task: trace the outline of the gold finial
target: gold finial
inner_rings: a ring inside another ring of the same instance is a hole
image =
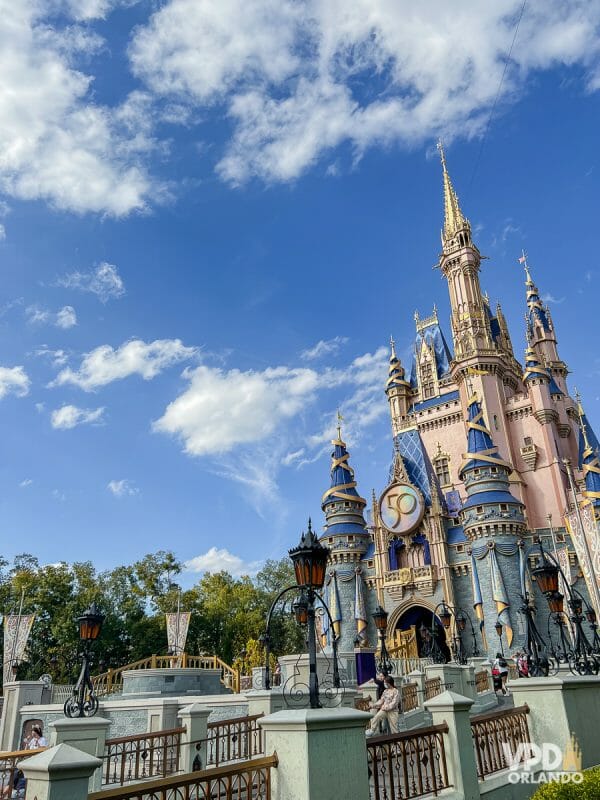
[[[340,410],[338,408],[337,413],[337,437],[340,442],[342,440],[341,429],[341,424],[343,421],[343,417],[341,414]]]
[[[528,265],[527,260],[527,255],[526,251],[522,248],[522,253],[518,260],[520,264],[522,264],[525,272],[526,278],[526,283],[533,285],[533,281],[530,274]]]
[[[460,208],[459,202],[448,172],[444,150],[441,140],[437,144],[440,155],[443,174],[444,202],[444,226],[443,235],[444,243],[451,238],[461,229],[470,227],[469,222],[463,214]]]
[[[392,335],[390,337],[391,356],[390,360],[396,359],[397,357],[395,349],[395,341]]]
[[[584,455],[589,452],[592,452],[592,448],[589,442],[587,434],[587,427],[584,421],[584,411],[581,400],[581,397],[576,387],[575,390],[575,395],[577,402],[578,408],[577,408],[579,420],[579,425],[583,436],[584,442]]]

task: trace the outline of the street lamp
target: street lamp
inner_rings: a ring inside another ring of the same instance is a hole
[[[499,639],[499,643],[500,647],[501,655],[504,659],[504,653],[503,644],[502,640],[503,626],[498,618],[494,626]]]
[[[99,610],[94,602],[77,620],[79,625],[79,639],[83,643],[82,666],[78,680],[74,687],[72,696],[64,703],[64,714],[68,717],[90,717],[96,715],[99,705],[98,700],[94,693],[94,689],[90,674],[90,653],[92,645],[99,637],[105,617]]]
[[[268,613],[265,634],[261,638],[265,651],[265,688],[270,690],[270,674],[269,659],[271,638],[270,633],[271,620],[276,605],[286,593],[299,591],[299,596],[292,605],[292,611],[298,624],[306,626],[309,663],[309,702],[311,708],[320,708],[319,693],[316,658],[316,643],[315,620],[316,616],[315,601],[319,599],[322,609],[327,615],[332,633],[333,667],[333,685],[337,690],[340,686],[337,656],[337,640],[330,611],[319,593],[325,582],[327,564],[330,553],[329,549],[321,544],[312,529],[311,520],[309,519],[307,532],[302,534],[299,544],[288,552],[294,567],[296,585],[284,588],[274,600]]]
[[[440,621],[445,631],[450,634],[452,645],[452,655],[459,664],[466,664],[468,656],[462,641],[462,634],[466,629],[468,621],[473,641],[471,656],[477,656],[479,652],[477,645],[475,630],[471,617],[462,608],[450,606],[443,601],[434,610],[432,617],[431,630],[426,640],[428,644],[428,653],[436,663],[444,663],[447,659],[437,641],[435,624],[436,616]]]
[[[544,549],[541,540],[537,539],[535,545],[539,550],[538,562],[532,573],[541,591],[545,596],[555,623],[558,627],[561,641],[561,648],[551,654],[558,660],[568,663],[570,671],[574,674],[586,675],[597,674],[600,670],[600,656],[597,651],[598,639],[596,631],[595,612],[576,589],[572,587],[555,557]],[[559,591],[559,576],[562,577],[562,583],[567,593],[567,603],[573,635],[570,643],[564,633],[565,621],[563,617],[564,597]],[[583,628],[583,611],[584,601],[586,606],[586,617],[592,628],[594,636],[592,642],[589,641]]]
[[[390,659],[386,644],[386,634],[388,618],[388,614],[382,606],[379,604],[372,616],[374,620],[380,641],[380,658],[377,665],[377,670],[385,675],[389,675],[393,670],[393,665]]]

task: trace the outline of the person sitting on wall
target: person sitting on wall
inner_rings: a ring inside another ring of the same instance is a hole
[[[399,692],[392,676],[385,676],[384,680],[385,688],[380,699],[375,702],[371,707],[378,709],[372,719],[369,727],[366,732],[366,736],[372,736],[376,734],[378,725],[381,720],[387,720],[391,734],[398,732],[398,709],[400,697]]]

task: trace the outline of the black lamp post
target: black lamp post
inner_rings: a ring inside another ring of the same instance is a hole
[[[498,618],[494,626],[499,639],[500,652],[502,657],[504,658],[504,653],[502,636],[503,632],[503,625]]]
[[[90,673],[90,652],[93,642],[98,639],[105,617],[93,602],[90,607],[78,618],[80,640],[83,644],[82,666],[80,674],[73,690],[73,695],[64,703],[64,714],[68,717],[90,717],[96,715],[99,704],[95,695]]]
[[[265,653],[265,688],[270,690],[270,672],[269,659],[271,638],[270,633],[271,620],[276,605],[286,593],[299,591],[299,595],[292,606],[292,611],[298,624],[307,626],[307,645],[309,660],[309,702],[311,708],[320,708],[318,675],[317,677],[315,620],[316,616],[315,601],[319,600],[324,611],[328,616],[332,634],[333,666],[333,684],[336,689],[340,687],[340,683],[337,656],[337,640],[330,612],[319,593],[325,583],[326,569],[330,552],[328,548],[322,545],[314,533],[309,519],[307,532],[302,534],[299,544],[288,552],[294,567],[296,585],[285,588],[274,600],[268,614],[265,634],[261,638]]]
[[[479,652],[477,645],[475,630],[472,620],[469,614],[459,607],[452,607],[443,602],[437,605],[432,616],[431,630],[428,638],[429,644],[429,654],[436,663],[444,663],[446,658],[437,641],[435,618],[439,618],[445,631],[450,632],[452,645],[452,654],[455,661],[462,665],[466,664],[468,656],[462,640],[462,635],[465,630],[468,621],[473,642],[471,656],[477,656]]]
[[[378,671],[388,676],[393,670],[393,665],[390,659],[386,644],[386,634],[388,618],[388,614],[382,606],[379,604],[372,616],[374,620],[380,641],[380,657],[377,666]]]
[[[570,671],[574,674],[586,675],[597,674],[600,670],[600,655],[597,650],[596,616],[595,611],[584,599],[580,593],[571,586],[558,562],[553,555],[545,550],[539,538],[535,543],[539,550],[538,562],[532,573],[540,590],[545,596],[555,623],[559,629],[561,645],[558,650],[554,650],[553,655],[558,661],[568,663]],[[572,642],[568,641],[564,631],[565,624],[563,614],[564,597],[559,591],[559,576],[563,577],[563,584],[567,593],[567,604],[573,633]],[[594,637],[591,643],[583,630],[583,609],[584,601],[586,606],[586,617],[592,628]]]

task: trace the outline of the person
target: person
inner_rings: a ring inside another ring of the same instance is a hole
[[[31,730],[32,732],[31,737],[27,745],[27,749],[39,749],[47,746],[47,741],[43,734],[42,727],[38,724],[33,725]]]
[[[494,680],[494,687],[496,692],[500,688],[504,696],[508,693],[506,686],[508,678],[508,664],[501,653],[497,653],[493,664],[492,675],[499,678],[499,684]]]
[[[16,796],[12,794],[15,793],[17,797],[23,797],[26,786],[26,780],[23,773],[19,768],[14,768],[8,785],[1,789],[0,798],[10,798]]]
[[[379,701],[385,689],[385,676],[383,672],[377,672],[375,676],[374,681],[377,687],[376,694],[376,699]]]
[[[518,673],[519,677],[529,677],[529,671],[527,655],[524,653],[518,652],[516,655],[516,660]]]
[[[391,734],[398,732],[398,709],[400,696],[395,684],[393,677],[385,675],[384,680],[385,687],[381,698],[374,703],[371,707],[377,709],[366,732],[367,737],[375,735],[377,731],[377,727],[382,720],[387,720]]]

